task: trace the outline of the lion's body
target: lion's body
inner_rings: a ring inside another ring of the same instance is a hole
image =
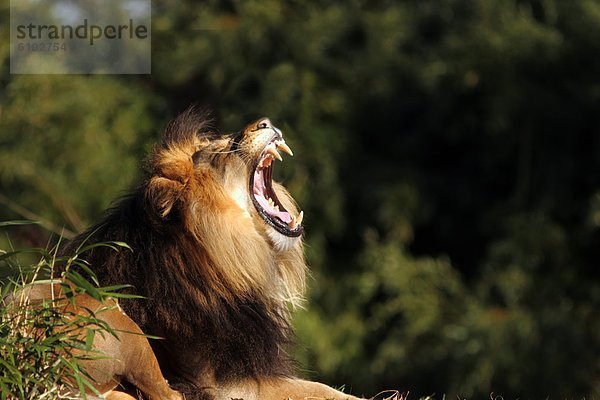
[[[265,221],[253,207],[248,188],[248,174],[257,174],[255,159],[268,164],[272,160],[260,154],[267,143],[260,124],[256,129],[247,128],[240,137],[213,135],[203,119],[188,111],[168,127],[163,143],[155,149],[148,163],[147,174],[139,188],[108,211],[104,219],[74,240],[71,246],[77,246],[83,241],[124,241],[133,250],[116,252],[106,248],[96,248],[87,257],[103,285],[132,283],[134,293],[144,296],[145,300],[128,300],[121,302],[125,312],[148,334],[165,337],[152,343],[164,374],[174,386],[185,393],[187,399],[224,398],[239,393],[248,398],[279,396],[287,386],[295,388],[301,386],[300,380],[288,380],[294,369],[286,350],[292,337],[287,308],[303,296],[306,269],[299,232],[301,220],[292,199],[282,186],[273,183],[270,193],[287,212],[268,211],[290,221],[288,227],[280,220],[275,221],[278,231],[290,234],[282,236]],[[305,396],[321,393],[317,383]],[[326,388],[328,398],[342,394]]]
[[[151,341],[165,374],[172,383],[174,376],[184,376],[194,382],[198,377],[213,376],[216,381],[227,381],[250,376],[285,375],[292,373],[292,367],[284,349],[290,338],[290,328],[279,307],[273,300],[245,298],[226,299],[219,296],[211,281],[218,278],[202,267],[209,263],[208,256],[194,246],[190,237],[174,227],[159,231],[144,220],[143,200],[134,195],[121,202],[95,230],[94,241],[118,240],[127,243],[133,250],[116,252],[101,248],[94,249],[89,259],[101,283],[108,285],[128,282],[135,286],[134,292],[147,298],[143,300],[122,300],[121,304],[127,314],[134,319],[145,333],[167,339]]]
[[[78,365],[83,368],[97,391],[104,394],[108,400],[129,399],[125,396],[113,391],[123,380],[132,383],[151,400],[183,400],[182,395],[170,389],[162,374],[157,360],[146,338],[138,326],[121,310],[113,299],[108,299],[103,303],[86,294],[77,294],[68,300],[62,285],[58,283],[50,284],[46,283],[27,286],[3,300],[9,304],[18,308],[41,307],[44,302],[48,304],[52,301],[53,306],[63,314],[64,322],[54,326],[55,332],[65,332],[74,341],[74,335],[79,340],[87,340],[88,330],[82,327],[75,328],[74,324],[68,324],[67,321],[91,315],[98,320],[110,326],[111,333],[100,331],[93,336],[91,351],[86,351],[73,346],[67,354],[78,355]],[[65,393],[65,398],[76,396],[79,388],[74,384],[74,393]],[[38,330],[36,336],[45,334]],[[94,397],[88,393],[88,398]]]

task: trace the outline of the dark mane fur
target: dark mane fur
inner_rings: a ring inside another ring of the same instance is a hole
[[[216,128],[214,118],[212,112],[204,109],[200,109],[196,107],[190,107],[170,122],[166,126],[163,138],[163,145],[180,142],[190,137],[190,135],[194,135],[203,136],[216,134],[219,132]]]
[[[228,287],[228,282],[213,265],[215,260],[198,242],[197,238],[181,227],[186,217],[180,209],[174,209],[165,219],[157,219],[148,198],[149,179],[156,173],[157,152],[149,158],[147,175],[139,187],[108,210],[103,219],[73,240],[62,253],[69,254],[86,239],[91,243],[106,241],[123,241],[133,249],[116,251],[103,247],[97,247],[85,255],[103,285],[128,283],[135,286],[127,291],[146,298],[120,301],[125,312],[148,334],[166,338],[151,341],[164,374],[174,387],[184,390],[187,399],[211,398],[199,389],[203,384],[207,387],[220,382],[234,382],[241,379],[271,376],[287,376],[293,372],[292,364],[286,352],[291,338],[291,330],[281,302],[264,296],[260,291],[238,294],[236,287]],[[209,119],[189,110],[168,126],[161,148],[172,147],[194,135],[209,135],[215,130]]]

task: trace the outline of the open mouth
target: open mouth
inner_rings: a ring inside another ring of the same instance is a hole
[[[250,189],[252,193],[252,200],[257,211],[265,221],[280,233],[286,236],[293,237],[301,236],[303,230],[302,224],[303,216],[302,210],[297,216],[291,214],[282,204],[279,200],[272,186],[272,179],[275,159],[283,161],[278,149],[290,155],[294,155],[289,147],[288,147],[280,136],[276,136],[269,143],[262,152],[254,168],[254,172],[250,178]]]

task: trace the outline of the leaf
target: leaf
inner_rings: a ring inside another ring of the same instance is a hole
[[[95,331],[91,329],[88,329],[86,336],[86,349],[89,350],[92,348],[95,336]]]
[[[116,291],[127,288],[131,288],[135,286],[128,284],[122,284],[120,285],[116,285],[100,287],[99,289],[104,290],[102,291],[109,292]]]
[[[12,226],[33,225],[40,225],[41,223],[40,221],[26,220],[12,220],[10,221],[4,221],[0,222],[0,229],[1,227]]]
[[[119,251],[119,247],[125,248],[131,250],[132,250],[130,246],[123,242],[115,241],[109,241],[105,242],[101,242],[88,245],[83,247],[79,249],[77,254],[81,254],[89,251],[95,248],[102,247],[107,247],[115,251]]]
[[[100,293],[104,296],[113,298],[134,299],[145,299],[146,297],[140,295],[123,293],[113,292],[105,292],[101,291]]]
[[[68,275],[68,280],[72,282],[78,288],[82,290],[87,294],[99,301],[103,300],[102,296],[99,290],[94,286],[86,279],[82,275],[75,271],[70,271]]]
[[[33,254],[31,253],[43,254],[47,251],[41,248],[27,248],[25,249],[15,250],[13,251],[4,253],[0,255],[0,261],[2,261],[11,257],[21,254]]]
[[[96,286],[99,286],[99,282],[96,275],[89,266],[83,263],[77,263],[78,267],[80,268],[87,273],[89,277],[93,282]],[[66,275],[65,273],[65,278],[69,280],[69,274],[71,274],[71,271],[67,271]]]

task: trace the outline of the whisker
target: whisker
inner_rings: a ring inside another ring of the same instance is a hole
[[[241,151],[238,149],[234,149],[236,150],[220,151],[212,151],[206,153],[213,154],[230,154],[235,153]]]

